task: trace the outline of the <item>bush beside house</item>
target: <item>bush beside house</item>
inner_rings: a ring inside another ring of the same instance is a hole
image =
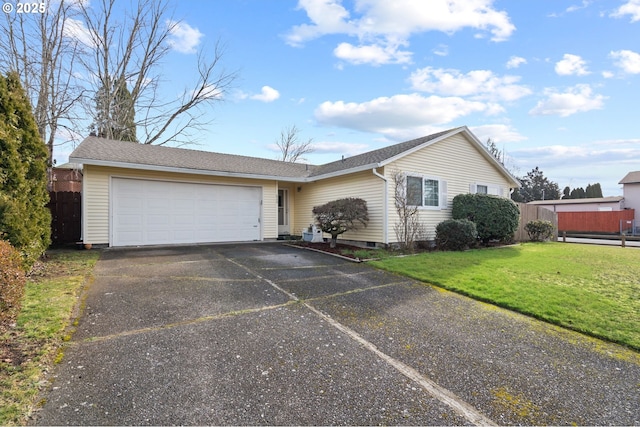
[[[508,199],[485,194],[459,194],[453,198],[452,215],[453,219],[466,219],[471,221],[475,224],[479,239],[485,244],[493,240],[498,240],[502,242],[511,241],[519,225],[519,208],[514,202]]]
[[[19,313],[21,306],[21,302],[24,292],[26,280],[24,271],[22,268],[23,260],[19,252],[4,240],[0,240],[0,333],[10,327],[15,321]]]
[[[22,254],[24,267],[27,271],[50,244],[50,235],[51,215],[46,206],[49,200],[47,188],[47,150],[39,135],[29,102],[22,88],[17,74],[11,73],[6,77],[0,75],[0,238],[7,240]]]
[[[356,230],[361,226],[366,227],[369,220],[367,205],[366,201],[360,198],[344,198],[328,202],[328,203],[319,206],[315,206],[312,211],[315,218],[323,232],[331,234],[330,248],[335,248],[337,243],[337,237],[341,234],[351,230]]]
[[[467,219],[452,219],[443,221],[436,226],[436,246],[442,250],[463,250],[475,245],[478,235],[475,224]]]

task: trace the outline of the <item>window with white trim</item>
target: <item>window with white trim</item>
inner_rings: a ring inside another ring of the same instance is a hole
[[[446,208],[446,181],[440,180],[436,178],[420,176],[421,175],[406,175],[406,192],[407,204],[413,206],[419,206],[427,208],[438,208],[442,209]]]
[[[503,196],[503,187],[484,183],[474,183],[470,185],[470,194],[487,194],[492,195]]]

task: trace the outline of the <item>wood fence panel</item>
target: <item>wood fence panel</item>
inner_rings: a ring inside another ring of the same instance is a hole
[[[558,230],[558,217],[556,213],[539,206],[522,203],[517,203],[520,210],[520,216],[519,227],[515,234],[515,240],[520,242],[522,241],[530,241],[528,234],[525,229],[526,224],[530,221],[535,220],[546,220],[552,222],[556,230]],[[557,242],[557,233],[554,233],[552,240]]]
[[[81,233],[81,192],[50,192],[50,201],[47,206],[50,210],[52,215],[51,234],[52,244],[56,245],[76,243],[80,241]]]
[[[634,220],[635,210],[629,209],[621,211],[612,211],[572,212],[558,212],[559,231],[587,233],[612,233],[616,234],[620,233],[620,221]]]

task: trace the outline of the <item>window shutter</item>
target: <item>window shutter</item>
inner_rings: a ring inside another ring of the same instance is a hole
[[[470,184],[469,187],[469,193],[472,194],[476,194],[477,190],[477,188],[476,184]]]
[[[439,185],[440,189],[440,209],[447,209],[447,181],[441,180]]]

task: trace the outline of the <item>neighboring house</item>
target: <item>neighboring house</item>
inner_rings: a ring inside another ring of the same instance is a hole
[[[640,171],[633,171],[635,172],[630,172],[618,183],[623,185],[623,194],[625,201],[625,206],[626,208],[635,210],[635,215],[636,227],[640,227],[637,225],[640,221]]]
[[[51,173],[50,190],[54,192],[81,192],[82,188],[82,169],[80,165],[69,163],[65,163],[65,164],[52,168]]]
[[[572,199],[550,200],[531,201],[529,204],[543,207],[554,212],[569,212],[620,211],[625,209],[625,198],[621,196],[616,196],[614,197],[594,198]]]
[[[242,156],[139,144],[88,137],[71,154],[70,161],[83,164],[83,215],[82,236],[84,243],[124,246],[199,243],[275,239],[281,234],[299,234],[313,222],[312,208],[332,200],[347,197],[360,197],[367,201],[370,220],[366,228],[343,234],[342,238],[375,246],[397,242],[393,226],[397,223],[394,177],[400,171],[408,181],[414,201],[420,205],[419,214],[431,240],[435,237],[435,225],[451,216],[451,200],[459,193],[482,192],[508,197],[513,188],[519,187],[519,183],[486,149],[467,127],[460,127],[318,166]]]

